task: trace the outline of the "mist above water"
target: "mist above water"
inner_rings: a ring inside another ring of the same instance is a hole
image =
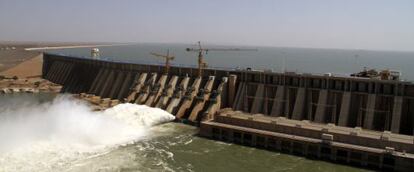
[[[150,127],[157,124],[167,122],[173,120],[174,116],[162,110],[134,104],[121,104],[102,112],[92,112],[85,102],[73,99],[66,96],[59,96],[51,102],[45,103],[25,103],[23,107],[18,104],[10,105],[10,108],[1,108],[5,110],[0,113],[0,137],[2,140],[0,143],[0,171],[42,171],[62,169],[78,161],[107,152],[117,147],[135,142],[148,136],[151,132]]]

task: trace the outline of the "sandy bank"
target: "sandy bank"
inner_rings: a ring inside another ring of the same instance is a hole
[[[98,47],[115,46],[126,45],[131,45],[129,44],[104,44],[100,45],[82,45],[66,46],[51,46],[41,47],[27,48],[23,49],[27,51],[46,50],[61,49],[63,49],[77,48],[81,48]]]
[[[41,54],[41,53],[33,51],[14,50],[10,50],[6,51],[0,51],[0,72],[2,72],[12,68],[21,63],[28,60],[33,58]]]
[[[38,54],[33,57],[17,65],[2,72],[0,72],[0,75],[8,77],[12,77],[16,76],[19,78],[20,78],[41,77],[42,71],[43,56],[42,54]]]

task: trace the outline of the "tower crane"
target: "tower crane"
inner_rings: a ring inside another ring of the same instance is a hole
[[[198,41],[198,48],[186,48],[186,51],[189,52],[198,52],[198,76],[201,77],[202,75],[203,70],[207,67],[207,64],[204,59],[204,55],[208,53],[210,51],[257,51],[257,49],[250,49],[232,48],[225,49],[223,48],[203,48],[200,41]]]
[[[167,54],[165,55],[152,52],[150,54],[154,56],[164,58],[165,60],[165,74],[168,74],[169,72],[170,65],[170,61],[174,60],[175,58],[175,56],[169,55],[169,50],[167,50]]]

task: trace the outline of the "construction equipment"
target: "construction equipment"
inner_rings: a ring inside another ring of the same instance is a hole
[[[351,76],[356,77],[369,78],[373,79],[388,80],[400,80],[401,72],[387,69],[385,70],[378,71],[375,69],[369,69],[366,67],[364,67],[363,71],[356,73],[351,74]]]
[[[204,60],[204,54],[206,54],[210,51],[257,51],[257,49],[250,49],[232,48],[227,49],[215,48],[203,48],[200,41],[198,41],[198,48],[186,48],[186,51],[190,52],[198,52],[198,76],[201,77],[202,77],[202,75],[203,69],[207,67],[207,63]]]
[[[175,59],[175,56],[170,56],[169,54],[169,50],[167,50],[167,54],[165,55],[151,52],[150,54],[157,57],[161,57],[165,59],[165,74],[168,74],[169,72],[170,65],[170,61]]]

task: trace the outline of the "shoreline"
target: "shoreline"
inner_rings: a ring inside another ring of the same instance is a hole
[[[62,90],[62,86],[51,82],[46,80],[39,77],[35,78],[24,78],[20,79],[6,78],[0,78],[0,95],[3,94],[10,94],[23,92],[30,93],[49,92],[58,93]]]
[[[131,44],[103,44],[99,45],[78,45],[62,46],[50,46],[40,47],[24,48],[25,51],[29,51],[44,50],[48,50],[61,49],[65,49],[80,48],[84,48],[97,47],[101,47],[116,46],[129,45],[133,45]]]

